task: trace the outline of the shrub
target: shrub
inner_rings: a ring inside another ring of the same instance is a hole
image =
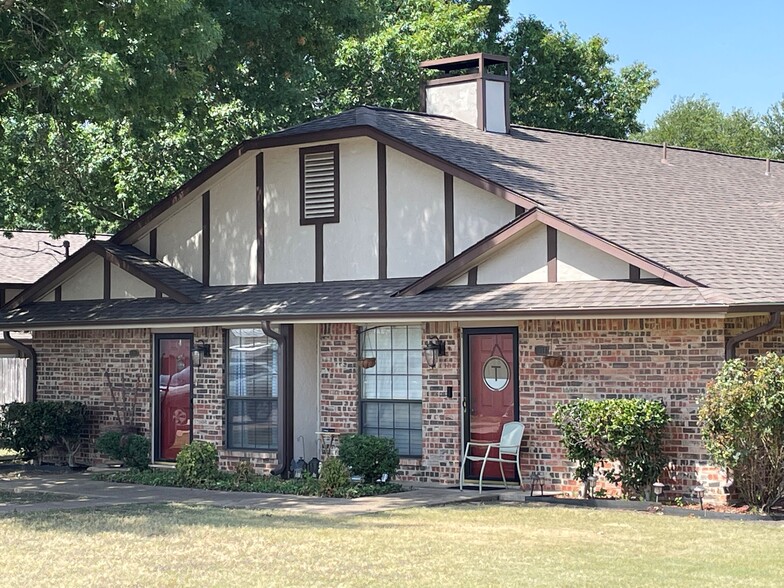
[[[567,455],[578,462],[576,477],[584,481],[592,474],[597,461],[604,460],[617,461],[620,468],[610,470],[606,475],[609,481],[621,487],[625,495],[647,493],[652,483],[656,481],[667,462],[663,452],[663,434],[669,419],[665,407],[661,402],[642,399],[612,399],[599,401],[591,400],[577,400],[558,406],[554,414],[554,422],[562,431],[562,441],[567,450]]]
[[[65,401],[57,404],[59,404],[59,410],[54,410],[53,435],[65,449],[69,466],[75,466],[75,456],[81,445],[81,437],[85,427],[87,419],[85,406],[81,402],[71,401]]]
[[[238,487],[250,484],[258,477],[253,466],[250,461],[242,460],[236,464],[234,473],[233,474],[234,484]]]
[[[99,436],[96,441],[96,448],[98,452],[107,456],[115,460],[123,461],[123,453],[121,449],[122,434],[118,431],[108,431]]]
[[[30,403],[13,402],[3,407],[0,419],[0,435],[4,440],[3,444],[17,452],[26,460],[34,460],[39,463],[44,453],[59,445],[64,446],[68,456],[69,464],[73,466],[73,458],[79,447],[81,437],[86,421],[84,404],[77,402],[38,401]]]
[[[219,473],[218,464],[218,453],[216,447],[211,443],[197,440],[183,447],[177,456],[175,469],[177,473],[178,480],[185,486],[199,486],[218,477]]]
[[[383,474],[387,473],[390,479],[394,476],[399,465],[399,455],[392,440],[368,435],[354,434],[341,437],[339,452],[340,458],[350,469],[353,474],[362,476],[366,483],[375,483]]]
[[[141,435],[135,434],[123,434],[117,431],[110,431],[100,435],[96,442],[96,449],[101,453],[105,454],[113,459],[121,461],[125,466],[139,470],[144,470],[149,467],[150,461],[151,444],[149,439]]]
[[[351,484],[350,479],[350,474],[347,466],[342,460],[336,457],[329,457],[322,462],[319,480],[319,488],[322,495],[329,496],[336,496],[344,494]]]
[[[784,357],[771,352],[757,358],[753,366],[747,366],[742,360],[736,359],[725,362],[713,381],[709,383],[700,403],[699,414],[702,436],[713,463],[730,471],[742,500],[766,511],[784,496]]]
[[[123,435],[121,442],[122,460],[125,466],[133,469],[142,470],[148,469],[150,464],[151,443],[149,439],[141,435],[135,434]]]

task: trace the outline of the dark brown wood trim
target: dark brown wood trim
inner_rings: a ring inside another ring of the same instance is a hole
[[[454,210],[454,179],[452,175],[444,173],[444,198],[445,220],[445,261],[451,260],[454,256],[455,225]]]
[[[519,217],[520,216],[526,212],[525,208],[519,205],[515,205],[515,217]]]
[[[247,140],[229,151],[198,174],[183,184],[169,195],[118,232],[109,240],[114,243],[122,244],[134,237],[144,227],[164,212],[176,204],[229,165],[247,153],[255,150],[286,146],[291,146],[327,140],[334,140],[366,136],[398,150],[438,169],[449,173],[477,187],[485,190],[511,202],[531,208],[537,205],[535,201],[484,178],[476,174],[384,133],[371,125],[356,125],[356,126],[297,134],[290,134],[279,136],[274,135]]]
[[[111,263],[108,259],[104,259],[103,268],[103,300],[111,300]]]
[[[506,76],[508,77],[504,80],[505,87],[504,94],[505,105],[506,127],[506,133],[509,134],[511,133],[511,110],[510,93],[510,89],[511,83],[510,76]]]
[[[548,226],[547,229],[547,264],[548,282],[557,282],[558,280],[557,262],[558,240],[558,232],[555,228]]]
[[[321,283],[324,279],[324,223],[319,223],[315,225],[315,281]]]
[[[149,255],[152,257],[157,259],[157,227],[151,230],[149,234]],[[155,298],[162,298],[163,294],[157,287],[155,290]]]
[[[676,286],[685,287],[703,286],[703,284],[670,271],[644,258],[561,219],[539,209],[533,208],[497,230],[456,256],[451,260],[398,291],[395,295],[415,295],[456,278],[485,257],[494,249],[501,244],[535,222],[539,222],[628,263],[636,265],[654,276]]]
[[[4,288],[0,288],[0,307],[4,306],[6,302],[6,289]]]
[[[202,262],[202,283],[206,286],[210,286],[210,267],[211,261],[210,257],[211,249],[211,239],[210,196],[209,190],[202,194]]]
[[[256,284],[263,284],[265,280],[265,240],[264,217],[264,162],[263,152],[256,155],[255,166],[255,182],[256,226],[257,256],[256,271],[257,275],[256,280]]]
[[[377,142],[377,173],[378,195],[378,275],[379,279],[386,279],[388,271],[388,264],[387,209],[387,170],[386,147],[385,143]]]
[[[415,295],[425,291],[432,287],[451,281],[476,266],[480,260],[498,245],[536,221],[536,209],[532,209],[529,213],[517,218],[477,243],[462,252],[449,261],[399,291],[395,295]]]
[[[474,266],[468,271],[467,278],[467,282],[469,286],[473,286],[477,285],[478,281],[478,266]]]
[[[629,264],[629,277],[630,281],[635,282],[641,282],[641,271],[639,267]]]
[[[322,145],[311,147],[300,148],[299,153],[299,182],[300,204],[300,225],[317,225],[327,223],[338,223],[340,219],[340,183],[339,144],[335,143],[334,144]],[[305,219],[305,155],[313,153],[322,153],[331,151],[334,155],[335,197],[335,214],[331,217],[325,217],[313,219]]]
[[[153,287],[160,290],[172,299],[182,303],[194,303],[193,299],[179,291],[124,260],[105,248],[107,246],[112,245],[111,242],[92,241],[55,267],[33,284],[28,287],[8,302],[8,311],[17,308],[26,302],[44,295],[55,285],[66,276],[68,272],[90,255],[95,254],[110,262],[123,270]]]
[[[445,65],[467,62],[473,60],[480,60],[480,62],[487,62],[488,64],[507,63],[511,62],[509,56],[479,52],[458,56],[454,56],[423,61],[419,63],[420,68],[438,68]]]
[[[54,289],[54,298],[55,302],[61,302],[62,300],[62,287],[63,286],[59,285]]]
[[[153,228],[149,234],[149,255],[152,257],[157,259],[157,228]]]

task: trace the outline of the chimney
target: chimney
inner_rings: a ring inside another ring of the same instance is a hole
[[[470,124],[484,131],[500,133],[509,133],[510,118],[509,111],[509,90],[510,74],[508,57],[481,53],[426,61],[420,64],[420,68],[436,70],[441,73],[436,78],[424,81],[421,88],[421,108],[425,113],[449,116]]]

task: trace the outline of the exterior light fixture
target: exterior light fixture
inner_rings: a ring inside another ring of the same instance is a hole
[[[294,464],[293,470],[293,474],[294,478],[298,479],[303,477],[303,473],[307,468],[307,464],[302,456]]]
[[[586,479],[588,494],[588,498],[593,498],[594,490],[596,482],[596,477],[592,475]]]
[[[209,358],[211,355],[211,345],[202,339],[195,343],[191,352],[191,363],[193,367],[201,367],[203,358]]]
[[[662,493],[664,488],[664,484],[658,481],[652,484],[655,497],[655,501],[657,502],[659,501],[659,497]]]
[[[445,341],[435,336],[429,336],[423,348],[427,365],[431,368],[435,368],[438,362],[438,358],[446,354],[446,348]]]
[[[704,511],[703,497],[704,499],[705,489],[702,485],[699,485],[694,487],[692,492],[698,497],[700,504],[700,509]]]

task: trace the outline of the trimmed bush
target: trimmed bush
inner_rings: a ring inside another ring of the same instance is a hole
[[[392,479],[396,473],[399,465],[399,455],[394,443],[391,439],[359,434],[353,434],[341,437],[339,452],[340,459],[348,466],[352,474],[362,476],[366,483],[374,483],[385,473]]]
[[[176,470],[178,479],[183,486],[199,486],[217,478],[219,474],[217,448],[212,443],[196,440],[182,448],[176,458]]]
[[[596,462],[606,460],[620,463],[618,469],[611,469],[605,475],[610,482],[620,486],[626,496],[649,494],[650,487],[658,478],[667,461],[663,451],[664,430],[669,421],[665,406],[659,401],[640,399],[611,399],[607,400],[576,400],[557,406],[553,419],[562,432],[562,442],[566,448],[568,458],[577,461],[576,478],[585,482],[593,473]]]
[[[335,457],[329,457],[322,462],[319,480],[319,489],[321,494],[327,496],[331,497],[344,495],[351,484],[349,470],[345,463],[340,459]]]
[[[700,403],[699,416],[703,439],[713,462],[732,474],[735,488],[746,503],[766,511],[784,496],[784,356],[770,353],[757,358],[754,364],[749,366],[739,359],[730,360],[723,364],[715,379],[709,383]]]
[[[73,466],[73,458],[80,445],[80,439],[86,423],[85,408],[83,404],[78,402],[37,401],[30,403],[13,402],[3,407],[0,419],[0,438],[4,439],[3,444],[17,452],[26,460],[34,460],[40,464],[41,459],[45,453],[56,446],[63,446],[67,453],[69,464]]]
[[[135,434],[123,434],[118,431],[109,431],[100,435],[96,442],[96,449],[101,453],[121,462],[127,467],[139,470],[144,470],[149,468],[150,461],[151,445],[150,440],[141,435]]]
[[[107,456],[114,460],[123,461],[123,453],[121,449],[122,434],[118,431],[108,431],[99,436],[96,441],[96,448],[98,452]]]

